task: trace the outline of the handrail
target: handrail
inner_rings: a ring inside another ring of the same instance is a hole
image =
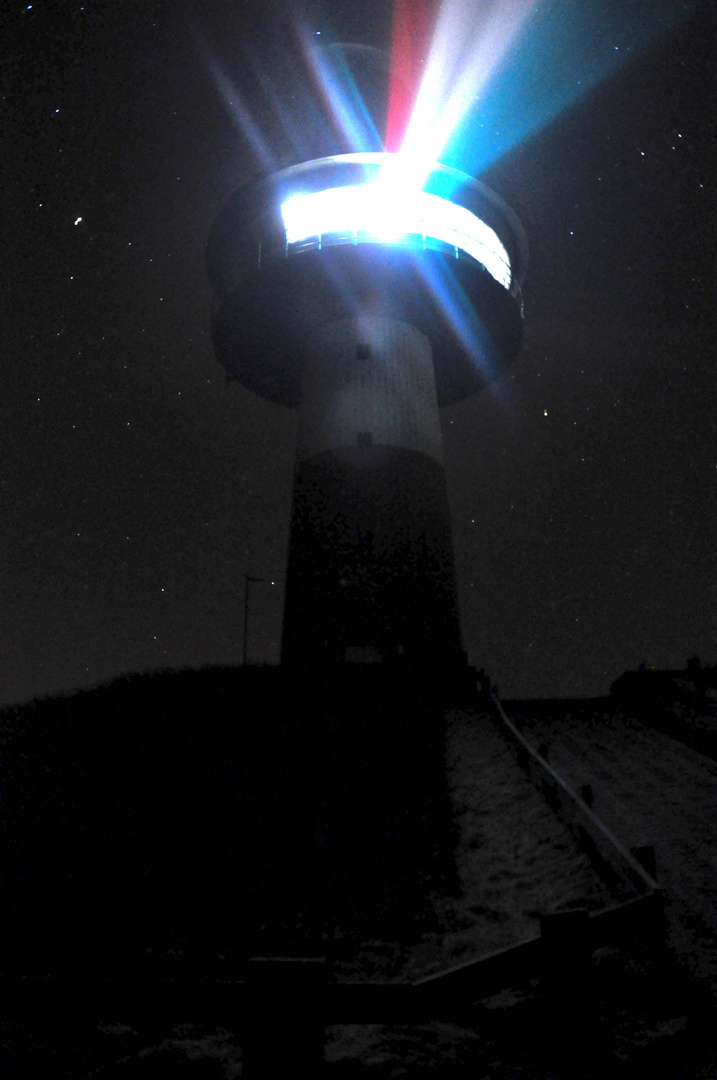
[[[587,832],[596,844],[601,857],[619,873],[626,875],[641,894],[662,893],[661,888],[640,863],[617,838],[586,803],[559,775],[546,760],[532,748],[505,713],[498,698],[491,692],[491,701],[502,723],[513,739],[522,749],[544,779],[553,784],[563,793],[567,802],[555,807],[560,816],[567,817],[569,826]],[[531,769],[527,772],[532,779]],[[561,808],[565,813],[560,815]]]

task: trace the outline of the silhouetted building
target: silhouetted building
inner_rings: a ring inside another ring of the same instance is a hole
[[[696,705],[701,702],[717,703],[717,669],[713,667],[703,667],[697,657],[689,658],[685,669],[653,669],[641,663],[637,671],[626,671],[613,682],[610,688],[611,697],[628,703],[647,706],[657,703],[667,706],[680,702]]]
[[[641,663],[637,671],[626,671],[610,687],[611,698],[624,712],[645,724],[684,743],[703,754],[717,761],[717,668],[703,667],[697,657],[688,660],[686,669],[679,670],[664,670],[650,669]]]

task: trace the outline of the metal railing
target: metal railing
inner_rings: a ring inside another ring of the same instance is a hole
[[[497,697],[491,694],[491,702],[502,729],[512,745],[518,762],[534,784],[540,788],[546,800],[569,828],[577,840],[588,852],[598,873],[612,875],[631,885],[636,897],[661,896],[662,891],[656,881],[639,861],[618,839],[599,818],[584,799],[573,790],[558,774],[545,757],[533,749],[506,715]]]

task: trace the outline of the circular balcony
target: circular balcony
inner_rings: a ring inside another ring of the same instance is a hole
[[[486,186],[447,166],[435,165],[421,175],[398,155],[366,153],[330,157],[299,164],[238,190],[218,217],[207,245],[207,268],[217,300],[214,323],[216,353],[229,372],[258,393],[289,406],[298,404],[302,356],[307,336],[320,324],[368,311],[408,321],[428,336],[432,344],[439,404],[446,404],[478,391],[499,374],[518,352],[522,339],[522,301],[520,289],[527,260],[527,247],[522,227],[509,207]]]

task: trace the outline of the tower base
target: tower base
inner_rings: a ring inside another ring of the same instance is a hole
[[[375,662],[422,665],[432,670],[464,664],[456,606],[449,512],[443,466],[425,454],[395,446],[365,446],[328,451],[302,462],[297,466],[285,605],[282,663],[290,666],[348,662]]]

